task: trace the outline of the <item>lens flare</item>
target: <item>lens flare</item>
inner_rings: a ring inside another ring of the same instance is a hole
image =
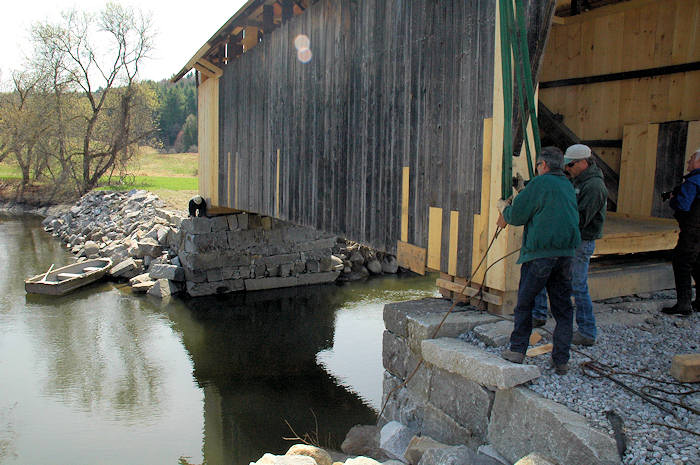
[[[310,47],[310,41],[309,37],[303,34],[300,34],[295,38],[294,43],[297,50],[300,51],[311,48]]]
[[[307,63],[311,61],[312,57],[312,53],[310,49],[306,48],[307,49],[302,49],[298,51],[297,56],[299,61],[303,63]]]

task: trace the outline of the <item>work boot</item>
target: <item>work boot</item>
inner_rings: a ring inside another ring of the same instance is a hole
[[[567,363],[561,364],[557,364],[553,362],[552,363],[555,374],[560,375],[564,375],[568,374],[569,368],[569,364]]]
[[[595,343],[595,339],[583,335],[579,332],[577,331],[573,334],[571,344],[575,345],[588,346],[593,346]]]
[[[525,354],[506,349],[501,354],[502,358],[516,364],[522,364],[524,360],[525,356]]]
[[[670,315],[674,315],[687,316],[692,314],[693,310],[693,306],[691,305],[692,289],[690,288],[684,288],[680,289],[677,289],[677,303],[670,307],[666,307],[662,309],[662,313]]]
[[[547,320],[532,318],[532,327],[535,328],[541,327],[545,326]]]

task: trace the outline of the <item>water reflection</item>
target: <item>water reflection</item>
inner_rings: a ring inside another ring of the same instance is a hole
[[[291,444],[283,438],[293,435],[286,422],[300,435],[317,432],[324,444],[337,447],[352,424],[372,423],[381,393],[381,310],[385,302],[432,295],[434,278],[391,278],[341,286],[330,285],[165,302],[131,294],[129,290],[109,283],[91,285],[63,298],[24,295],[22,279],[46,270],[51,263],[70,263],[70,254],[39,228],[39,220],[0,220],[0,361],[0,464],[84,463],[117,464],[127,463],[176,464],[181,455],[196,463],[246,465],[266,452],[283,453]]]

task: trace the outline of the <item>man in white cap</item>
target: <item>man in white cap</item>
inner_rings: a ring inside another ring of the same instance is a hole
[[[662,312],[667,314],[690,315],[693,311],[700,311],[700,148],[698,148],[690,158],[687,165],[688,174],[684,176],[682,184],[674,190],[670,201],[670,205],[679,224],[680,230],[678,242],[673,254],[672,262],[677,295],[677,304],[671,307],[664,308]],[[692,294],[691,275],[695,281],[696,293],[695,302],[691,304]]]
[[[608,193],[604,181],[602,172],[591,156],[591,148],[582,144],[576,144],[567,148],[564,157],[565,169],[573,183],[577,199],[579,218],[579,228],[582,240],[575,253],[572,275],[572,286],[575,305],[575,316],[578,329],[573,335],[571,344],[590,346],[594,344],[597,336],[595,319],[587,282],[590,259],[595,247],[595,240],[602,237],[602,231],[606,215]],[[533,327],[545,325],[547,317],[547,297],[544,291],[536,297],[533,309]]]

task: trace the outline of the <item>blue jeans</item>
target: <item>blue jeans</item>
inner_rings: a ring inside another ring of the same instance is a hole
[[[576,309],[575,314],[578,330],[583,336],[596,339],[597,333],[595,318],[593,311],[593,307],[589,292],[587,281],[590,258],[595,248],[595,241],[582,241],[575,253],[572,278],[572,284],[574,300]],[[535,304],[533,308],[533,318],[543,320],[547,320],[547,294],[544,289],[535,297]]]
[[[532,330],[532,311],[536,295],[543,289],[547,289],[552,306],[552,313],[556,321],[556,325],[553,335],[553,347],[552,358],[555,364],[563,364],[568,362],[573,328],[573,309],[571,301],[573,257],[553,257],[537,259],[524,263],[521,268],[521,274],[518,292],[518,299],[514,312],[514,329],[510,337],[510,346],[512,351],[522,353],[526,352]]]

